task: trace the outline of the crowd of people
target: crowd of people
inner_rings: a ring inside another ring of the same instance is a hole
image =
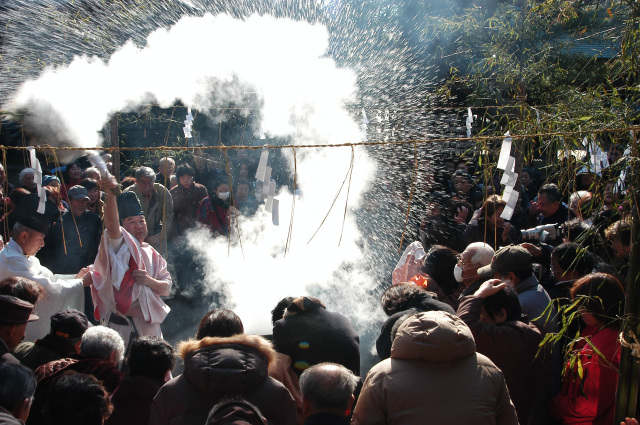
[[[375,344],[380,361],[362,376],[359,336],[346,316],[328,309],[321,300],[307,296],[284,297],[272,310],[272,336],[246,335],[242,321],[231,309],[217,308],[202,316],[194,337],[174,347],[163,339],[162,324],[170,310],[165,302],[174,285],[171,269],[172,248],[189,229],[199,226],[209,229],[212,237],[229,237],[235,215],[253,215],[263,202],[262,189],[251,176],[256,165],[247,158],[238,158],[231,169],[221,170],[211,160],[197,156],[177,167],[173,157],[159,158],[157,172],[146,166],[136,167],[131,176],[117,180],[77,161],[60,170],[46,171],[38,183],[35,169],[25,168],[18,174],[19,187],[9,184],[4,168],[0,168],[0,185],[4,199],[4,246],[0,253],[0,424],[268,424],[403,424],[431,422],[445,424],[613,424],[621,346],[618,337],[623,315],[631,243],[631,219],[618,171],[581,172],[564,188],[529,166],[520,171],[520,197],[513,216],[504,216],[507,204],[499,195],[499,179],[477,179],[467,161],[446,161],[438,179],[420,187],[424,210],[416,229],[417,239],[406,248],[379,300],[387,316]],[[619,164],[620,147],[612,146],[610,164]],[[172,376],[178,355],[185,366],[180,376]],[[46,200],[35,190],[39,182],[46,192]],[[36,213],[39,203],[45,203],[44,214]]]

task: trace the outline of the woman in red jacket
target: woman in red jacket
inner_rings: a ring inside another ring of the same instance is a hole
[[[567,362],[561,393],[551,400],[551,414],[562,420],[562,424],[612,424],[614,419],[615,399],[618,377],[618,369],[620,358],[620,345],[618,337],[625,296],[624,288],[616,277],[603,273],[591,273],[577,280],[571,290],[572,300],[580,299],[580,316],[585,325],[580,337],[574,342],[570,355],[574,362]]]

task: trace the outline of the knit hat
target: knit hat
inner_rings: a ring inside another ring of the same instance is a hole
[[[525,270],[529,268],[532,262],[532,256],[525,248],[515,245],[509,245],[498,250],[489,265],[479,268],[477,274],[483,277],[488,277],[497,272],[505,273],[510,272],[515,272]]]
[[[57,181],[59,184],[60,182],[60,181],[58,177],[51,175],[44,175],[42,178],[42,185],[43,187],[48,185],[54,181]]]

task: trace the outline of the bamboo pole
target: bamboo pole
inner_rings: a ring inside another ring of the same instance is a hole
[[[630,335],[631,331],[635,336],[640,336],[640,289],[638,285],[638,276],[640,276],[640,250],[635,242],[640,240],[640,222],[638,212],[639,205],[637,201],[640,197],[638,192],[640,176],[637,169],[637,164],[632,162],[629,168],[630,176],[630,191],[632,199],[632,210],[633,223],[631,244],[632,248],[629,263],[629,268],[626,285],[625,319],[621,330],[622,336],[627,343],[636,343]],[[616,403],[615,423],[622,423],[625,417],[636,418],[636,413],[638,390],[640,375],[639,359],[633,356],[630,347],[623,345],[621,355]],[[632,158],[638,158],[638,150],[637,141],[633,140],[633,147]]]

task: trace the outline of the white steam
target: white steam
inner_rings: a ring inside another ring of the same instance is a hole
[[[324,26],[254,15],[243,21],[224,15],[214,16],[208,14],[201,17],[185,17],[171,28],[155,30],[148,38],[146,46],[139,47],[130,42],[114,53],[107,63],[97,58],[79,57],[66,67],[45,70],[37,80],[25,82],[8,107],[13,110],[27,110],[34,126],[49,129],[54,139],[81,147],[94,147],[100,144],[99,131],[113,113],[136,110],[144,103],[155,103],[168,108],[178,100],[202,113],[213,108],[240,104],[248,90],[260,93],[262,126],[268,136],[282,136],[296,144],[328,144],[351,143],[360,141],[360,130],[345,109],[345,104],[354,100],[356,77],[351,71],[338,68],[327,55],[328,35]],[[277,194],[280,204],[280,226],[273,226],[267,213],[261,210],[252,220],[239,218],[242,251],[235,235],[230,252],[224,237],[212,241],[207,231],[200,229],[189,233],[189,243],[207,261],[207,286],[213,291],[225,290],[249,332],[270,333],[270,311],[281,297],[311,294],[322,299],[330,310],[339,311],[352,319],[361,332],[380,310],[372,293],[375,284],[367,275],[359,242],[361,237],[353,213],[373,176],[375,165],[363,149],[355,148],[353,175],[347,181],[330,214],[313,240],[307,243],[325,217],[350,168],[353,153],[350,147],[297,149],[298,183],[305,195],[295,201],[295,213],[289,252],[285,254],[293,197],[284,189]],[[293,168],[293,155],[290,148],[285,153]],[[344,218],[347,189],[349,207]]]

